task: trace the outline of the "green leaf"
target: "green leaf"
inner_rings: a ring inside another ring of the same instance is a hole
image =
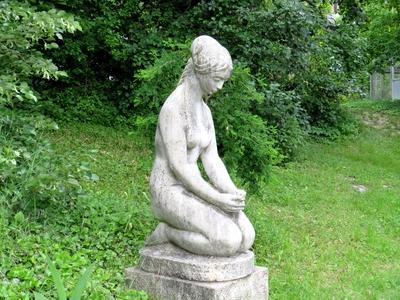
[[[99,176],[96,174],[92,173],[90,177],[91,180],[94,181],[99,181]]]
[[[65,289],[61,276],[59,272],[56,268],[54,264],[50,259],[50,258],[46,256],[46,262],[48,263],[53,279],[55,283],[59,300],[67,300]]]
[[[86,165],[82,165],[78,168],[82,171],[90,171],[90,167],[89,169]]]
[[[79,182],[74,178],[69,178],[67,181],[71,184],[75,186],[80,186]]]
[[[70,300],[80,300],[81,297],[84,291],[86,285],[94,269],[94,264],[93,264],[89,266],[84,273],[79,279],[77,285],[72,292]]]
[[[48,298],[39,293],[35,292],[34,291],[35,300],[48,300]]]
[[[59,47],[57,43],[51,42],[53,43],[45,43],[45,49],[57,49]]]
[[[25,217],[23,213],[24,212],[19,211],[21,212],[19,212],[14,215],[14,219],[17,224],[20,224],[24,222],[25,221]]]

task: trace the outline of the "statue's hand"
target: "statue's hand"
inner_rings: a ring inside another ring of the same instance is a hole
[[[241,196],[232,194],[224,193],[222,193],[219,200],[218,206],[223,210],[227,212],[238,212],[243,210],[245,206],[245,203]]]
[[[241,198],[242,201],[244,201],[246,197],[246,191],[241,189],[237,189],[235,193],[237,195]]]

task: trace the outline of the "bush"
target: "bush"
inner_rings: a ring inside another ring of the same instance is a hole
[[[103,94],[101,90],[92,90],[86,91],[80,88],[66,88],[58,93],[48,92],[39,103],[39,110],[46,115],[51,117],[57,120],[69,122],[70,121],[87,122],[95,124],[101,124],[109,126],[117,124],[123,118],[119,115],[117,107],[107,100],[107,96]]]
[[[293,91],[286,92],[281,90],[279,84],[267,84],[260,80],[259,81],[259,85],[264,96],[264,101],[257,106],[257,112],[264,120],[268,120],[269,124],[273,125],[276,129],[274,136],[277,142],[277,146],[280,151],[285,154],[286,159],[290,159],[296,154],[298,149],[304,142],[310,129],[309,117],[301,105],[301,97]]]
[[[256,188],[259,182],[268,177],[270,167],[275,164],[279,163],[283,158],[281,153],[278,149],[276,140],[277,132],[276,128],[272,126],[264,119],[253,112],[255,106],[261,104],[264,99],[264,95],[256,90],[254,80],[250,74],[250,69],[239,65],[235,65],[231,78],[220,92],[210,99],[210,106],[212,110],[216,130],[217,140],[219,144],[219,152],[223,156],[226,163],[234,173]]]
[[[137,87],[131,101],[134,107],[130,122],[135,126],[149,135],[153,137],[155,132],[158,115],[163,104],[169,95],[175,88],[183,71],[185,65],[190,54],[189,52],[190,44],[180,44],[175,42],[171,42],[171,49],[163,51],[159,58],[156,57],[153,65],[139,71],[136,75],[133,85]]]
[[[66,76],[65,72],[61,71],[37,49],[41,48],[45,51],[59,47],[55,40],[62,40],[62,32],[73,32],[81,28],[72,16],[62,11],[51,10],[47,11],[38,11],[28,3],[15,1],[1,1],[0,6],[0,18],[2,22],[2,30],[0,34],[0,74],[0,139],[0,202],[13,209],[25,209],[35,207],[42,207],[53,201],[73,200],[81,189],[70,163],[54,154],[49,143],[42,138],[42,132],[47,129],[56,128],[55,124],[36,114],[30,109],[35,106],[38,96],[32,87],[32,77],[41,77],[47,80]]]
[[[278,140],[280,147],[288,157],[293,156],[307,131],[309,125],[313,127],[338,129],[342,115],[340,107],[340,99],[347,95],[362,92],[359,88],[361,76],[365,62],[365,40],[359,37],[359,30],[356,24],[346,18],[341,24],[332,25],[327,23],[326,16],[327,12],[325,3],[312,1],[236,1],[218,0],[214,1],[200,1],[188,13],[173,24],[177,28],[193,28],[192,34],[205,33],[213,35],[227,47],[233,56],[251,68],[251,72],[264,82],[256,88],[265,94],[265,102],[258,113],[270,124],[276,125],[281,136]],[[267,88],[279,84],[280,95],[276,94],[275,88]],[[280,108],[274,110],[273,105]],[[272,112],[266,111],[267,106]]]
[[[50,144],[42,136],[43,131],[51,129],[58,129],[56,124],[40,116],[33,116],[28,113],[18,112],[7,110],[3,111],[0,118],[0,203],[4,204],[13,210],[25,210],[35,208],[43,208],[55,201],[64,203],[72,201],[81,193],[82,189],[77,179],[79,178],[76,170],[78,166],[54,153]]]
[[[105,124],[113,124],[116,114],[130,123],[152,132],[162,102],[177,82],[186,57],[185,50],[177,42],[184,42],[202,34],[211,35],[225,45],[237,62],[250,68],[250,73],[258,78],[255,85],[256,90],[264,94],[262,103],[251,108],[252,114],[258,115],[266,122],[278,130],[275,139],[281,152],[289,159],[295,155],[298,147],[309,132],[321,136],[325,129],[337,133],[343,119],[339,101],[350,94],[359,93],[363,71],[365,42],[359,35],[358,25],[353,20],[351,5],[345,1],[341,6],[345,15],[340,23],[334,24],[328,23],[326,16],[330,6],[327,1],[264,1],[260,0],[170,1],[109,1],[105,3],[97,1],[82,2],[76,0],[61,4],[58,0],[53,0],[40,5],[52,5],[65,8],[78,15],[83,25],[83,32],[73,38],[66,36],[62,50],[53,53],[53,58],[67,69],[72,76],[54,84],[41,86],[50,91],[46,101],[50,112],[61,107],[60,114],[70,118]],[[156,74],[162,74],[164,80],[158,80]],[[58,90],[66,91],[57,95]],[[77,109],[74,101],[78,101]]]

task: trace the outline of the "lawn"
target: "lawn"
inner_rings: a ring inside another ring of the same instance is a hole
[[[361,127],[358,135],[327,143],[311,143],[305,146],[296,161],[272,169],[270,181],[262,184],[258,193],[249,194],[246,210],[256,229],[257,236],[254,248],[258,265],[268,266],[270,274],[270,299],[399,299],[400,292],[400,103],[386,102],[358,101],[349,103],[345,106],[360,119]],[[124,290],[123,268],[137,263],[138,251],[157,222],[152,216],[149,204],[148,179],[152,162],[152,142],[139,134],[126,129],[115,129],[92,125],[64,124],[60,130],[50,135],[49,139],[55,143],[57,152],[69,154],[71,159],[86,162],[100,180],[83,182],[87,193],[78,199],[75,205],[68,207],[55,204],[45,210],[37,212],[35,217],[20,213],[10,216],[6,208],[0,208],[0,299],[30,299],[34,290],[49,296],[55,295],[55,287],[45,261],[45,255],[49,256],[60,270],[69,290],[74,286],[79,275],[90,263],[95,263],[95,270],[85,294],[91,299],[147,299],[144,293]]]

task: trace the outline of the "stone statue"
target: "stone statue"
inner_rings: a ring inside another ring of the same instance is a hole
[[[194,254],[216,256],[230,256],[246,251],[252,246],[255,235],[254,228],[244,213],[246,192],[235,186],[218,154],[214,127],[211,112],[205,101],[214,93],[219,90],[230,76],[233,67],[229,51],[210,36],[199,36],[192,42],[191,54],[177,87],[167,99],[160,111],[155,140],[156,154],[150,180],[153,213],[161,221],[147,241],[148,246],[169,242]],[[202,177],[197,164],[199,157],[211,184]]]
[[[167,99],[160,112],[155,139],[155,159],[150,179],[153,212],[160,222],[141,250],[138,266],[125,268],[126,287],[146,291],[153,299],[170,300],[221,300],[225,299],[238,300],[253,300],[268,299],[268,269],[254,265],[254,254],[249,250],[253,243],[255,234],[253,227],[243,211],[245,204],[246,192],[235,186],[218,154],[212,116],[206,102],[212,94],[219,90],[230,76],[232,69],[232,62],[229,52],[214,39],[208,36],[201,36],[192,41],[191,54],[177,87]],[[200,158],[210,183],[203,178],[197,164]]]

